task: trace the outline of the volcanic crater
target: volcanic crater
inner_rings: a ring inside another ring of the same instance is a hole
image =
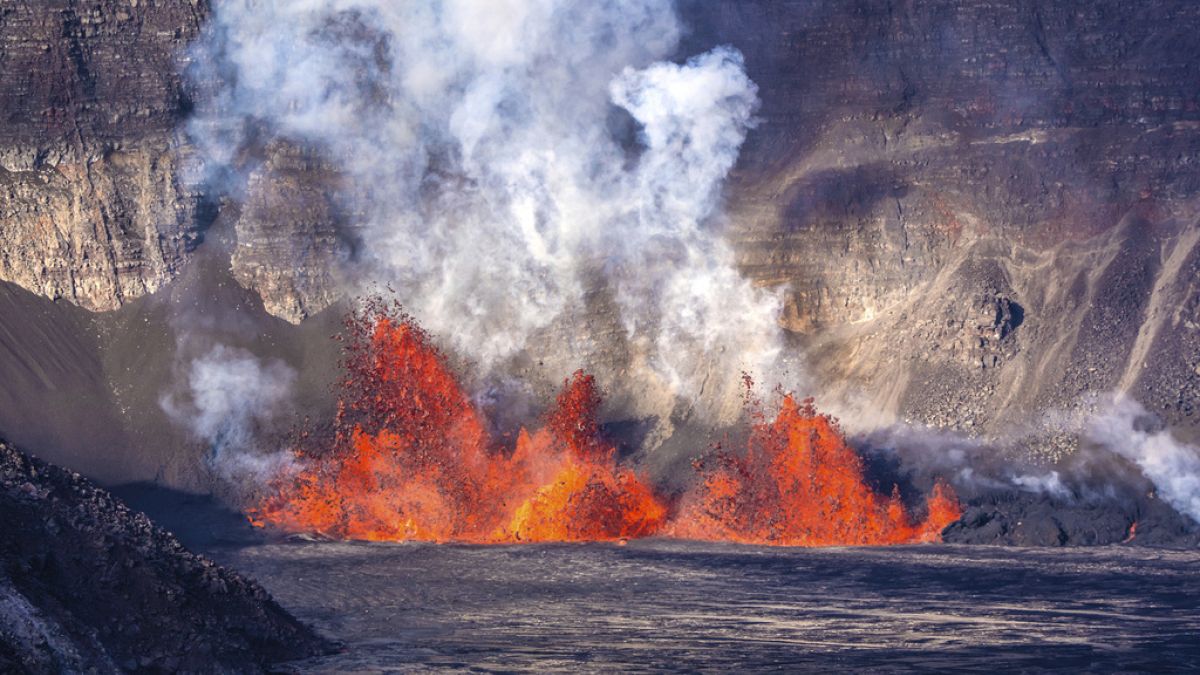
[[[1200,5],[1189,0],[901,0],[617,0],[609,3],[362,0],[262,3],[233,0],[0,0],[0,460],[0,670],[22,672],[228,672],[441,669],[636,670],[855,669],[1188,670],[1196,660],[1200,470]]]

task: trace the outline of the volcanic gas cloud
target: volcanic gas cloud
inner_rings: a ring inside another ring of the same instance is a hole
[[[540,430],[521,430],[511,447],[488,433],[486,423],[427,334],[400,310],[375,301],[348,319],[343,395],[330,441],[305,436],[296,451],[303,469],[278,481],[268,496],[249,512],[252,522],[294,532],[317,532],[340,539],[493,543],[611,540],[655,535],[780,545],[890,544],[939,540],[941,530],[960,516],[959,504],[948,486],[938,485],[928,499],[925,519],[916,522],[894,491],[890,498],[878,494],[865,482],[862,464],[832,419],[817,412],[809,400],[799,406],[788,396],[772,421],[755,406],[745,454],[721,454],[713,468],[699,463],[696,486],[674,499],[660,494],[631,468],[618,464],[614,446],[603,440],[597,417],[601,399],[593,378],[579,371],[566,383]]]

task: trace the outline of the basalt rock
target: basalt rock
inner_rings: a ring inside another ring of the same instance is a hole
[[[236,226],[237,245],[231,260],[231,268],[235,279],[243,286],[260,294],[267,312],[295,323],[330,306],[339,298],[339,276],[351,246],[343,237],[347,216],[337,201],[344,182],[336,168],[314,151],[278,140],[266,149],[267,158],[249,176],[245,198]]]
[[[0,670],[37,672],[214,672],[259,672],[274,662],[323,653],[330,646],[282,610],[258,584],[187,550],[171,535],[78,475],[29,457],[0,441],[0,575]]]
[[[112,310],[128,301],[154,291],[173,278],[199,239],[198,215],[199,197],[181,184],[179,156],[170,144],[148,143],[139,147],[103,151],[102,155],[77,162],[43,165],[26,171],[8,172],[0,169],[0,277],[52,299],[65,299],[93,311]]]
[[[962,518],[944,531],[943,540],[949,543],[1030,546],[1082,546],[1103,545],[1164,546],[1195,548],[1200,542],[1200,525],[1180,515],[1150,492],[1134,495],[1119,508],[1114,508],[1114,501],[1083,498],[1057,498],[1035,493],[1009,493],[986,494],[973,500],[973,505],[965,510]]]

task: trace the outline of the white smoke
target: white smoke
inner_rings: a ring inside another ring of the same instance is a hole
[[[209,445],[209,463],[225,479],[249,478],[261,481],[277,474],[290,466],[291,454],[264,450],[256,446],[259,428],[269,423],[286,408],[296,376],[295,371],[280,360],[262,361],[246,350],[217,345],[191,362],[186,377],[186,391],[167,394],[160,398],[160,405],[172,420]]]
[[[1085,487],[1072,481],[1058,470],[1021,460],[1011,447],[1021,441],[1015,437],[999,441],[973,437],[947,429],[936,429],[910,423],[894,423],[875,428],[857,438],[858,444],[894,455],[905,467],[918,468],[925,473],[948,480],[959,490],[969,494],[982,490],[1018,491],[1042,494],[1062,500],[1071,500],[1084,491]]]
[[[1009,479],[1013,484],[1026,491],[1043,493],[1063,499],[1070,498],[1073,494],[1072,490],[1065,484],[1060,473],[1054,469],[1039,473],[1019,473],[1010,475]]]
[[[778,297],[743,280],[720,230],[721,183],[735,162],[757,106],[757,89],[746,75],[740,52],[720,46],[681,65],[662,61],[675,54],[681,30],[670,0],[425,0],[229,0],[217,4],[211,24],[191,55],[194,80],[209,91],[190,130],[210,165],[232,165],[261,130],[322,147],[352,179],[343,197],[362,217],[357,234],[363,242],[362,280],[388,282],[420,322],[486,371],[501,367],[566,312],[580,309],[595,278],[615,298],[629,346],[659,381],[686,398],[697,397],[716,373],[734,387],[741,370],[763,377],[779,357]]]
[[[976,490],[1019,490],[1038,493],[1064,500],[1102,501],[1128,497],[1128,486],[1140,485],[1142,477],[1154,485],[1158,495],[1180,513],[1200,522],[1200,448],[1176,440],[1164,423],[1125,393],[1085,396],[1069,409],[1048,411],[1026,429],[1015,429],[1006,437],[994,439],[973,438],[949,431],[935,430],[908,424],[894,424],[873,429],[857,438],[861,445],[894,455],[903,468],[945,477],[968,494]],[[1023,456],[1021,450],[1029,441],[1053,434],[1080,440],[1079,450],[1051,467]],[[1135,468],[1143,475],[1127,475]]]
[[[1084,429],[1085,439],[1133,462],[1155,486],[1160,496],[1178,511],[1200,523],[1200,448],[1177,441],[1164,426],[1139,403],[1130,397],[1117,395],[1111,398],[1106,405],[1090,418]]]
[[[729,245],[702,226],[714,210],[722,180],[734,164],[757,104],[755,85],[745,76],[741,54],[729,48],[717,48],[680,66],[663,63],[638,71],[628,67],[611,86],[612,98],[641,124],[646,149],[632,178],[634,185],[626,190],[640,210],[627,227],[613,228],[620,239],[611,239],[606,249],[620,251],[625,268],[616,277],[619,301],[623,304],[627,332],[635,338],[654,329],[659,365],[686,397],[698,394],[688,376],[695,366],[686,359],[706,354],[728,368],[729,361],[718,356],[724,348],[736,348],[744,368],[761,377],[778,356],[777,297],[756,291],[736,270]],[[737,371],[724,372],[732,381]]]

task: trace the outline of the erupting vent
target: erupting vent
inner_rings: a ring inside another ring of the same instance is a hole
[[[304,469],[282,480],[250,514],[251,522],[297,532],[317,532],[340,539],[453,541],[483,543],[614,540],[655,535],[785,545],[883,544],[939,540],[941,530],[961,513],[951,489],[939,484],[929,498],[927,519],[915,525],[895,493],[889,500],[875,493],[864,481],[861,462],[831,419],[816,412],[809,400],[800,407],[788,396],[773,423],[758,411],[745,457],[721,455],[714,470],[698,465],[703,480],[673,503],[659,495],[630,468],[618,465],[614,447],[602,440],[596,415],[601,400],[593,378],[579,371],[567,382],[543,428],[530,433],[522,429],[513,448],[499,447],[428,335],[400,311],[375,302],[348,320],[347,371],[332,449],[321,453],[298,450]]]
[[[410,318],[377,305],[350,319],[344,395],[336,424],[335,448],[319,457],[305,457],[307,468],[288,480],[251,514],[252,522],[273,524],[289,531],[314,531],[345,539],[459,541],[482,543],[603,540],[647,536],[659,530],[667,514],[666,506],[630,470],[616,466],[614,449],[600,442],[595,414],[600,399],[592,378],[579,373],[566,385],[546,426],[531,434],[522,430],[512,452],[496,450],[479,415],[427,335]]]
[[[861,459],[846,443],[834,419],[817,413],[810,398],[799,405],[787,395],[774,422],[767,421],[757,405],[753,408],[755,420],[744,456],[720,454],[713,469],[696,463],[704,478],[699,486],[683,496],[671,533],[683,538],[794,546],[871,545],[940,541],[941,530],[961,516],[961,508],[951,488],[939,481],[927,501],[927,517],[916,525],[901,502],[897,488],[885,499],[865,483]]]

